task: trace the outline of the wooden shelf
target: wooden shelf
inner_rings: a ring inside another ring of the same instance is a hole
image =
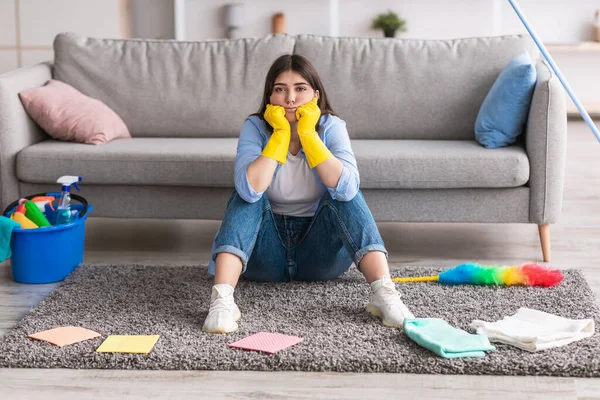
[[[557,52],[568,53],[572,52],[581,53],[600,53],[600,42],[588,41],[570,44],[545,44],[545,45],[549,52]]]
[[[582,101],[583,106],[588,113],[592,118],[600,118],[600,101]],[[582,118],[577,108],[569,101],[567,104],[567,116],[570,118]]]

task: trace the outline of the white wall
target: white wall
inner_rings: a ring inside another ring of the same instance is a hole
[[[383,33],[369,29],[371,21],[377,14],[391,9],[407,20],[408,31],[400,36],[408,38],[440,39],[457,37],[478,36],[526,32],[507,0],[339,0],[339,36],[379,37]],[[224,38],[223,9],[227,3],[243,3],[245,19],[244,25],[239,31],[239,37],[261,37],[271,32],[271,17],[279,11],[286,15],[286,32],[292,34],[307,33],[321,35],[329,35],[329,2],[325,0],[186,0],[186,39],[193,40]],[[518,0],[519,5],[544,42],[561,43],[592,39],[591,25],[595,9],[600,8],[600,0]],[[500,4],[499,26],[495,25],[495,1]]]
[[[286,16],[286,33],[292,34],[311,33],[325,35],[329,33],[328,22],[328,1],[326,0],[283,1],[279,0],[186,0],[185,5],[186,16],[185,23],[186,40],[226,38],[226,29],[223,23],[224,19],[224,5],[231,3],[238,3],[244,6],[244,25],[236,34],[240,37],[261,37],[271,33],[271,20],[274,13],[283,12]]]
[[[600,1],[596,0],[518,0],[519,5],[540,38],[546,43],[569,43],[592,40],[593,36],[592,26],[595,10],[600,8]],[[503,28],[505,32],[510,33],[517,30],[523,30],[522,25],[508,1],[503,0]]]
[[[57,33],[70,31],[90,36],[107,37],[120,37],[122,29],[121,13],[124,0],[0,0],[0,73],[6,72],[19,67],[53,59],[52,42]]]
[[[0,46],[7,46],[12,45],[16,42],[15,15],[15,2],[8,0],[0,0]]]
[[[21,16],[20,20],[22,45],[27,46],[51,46],[55,35],[61,32],[70,31],[90,36],[111,36],[116,37],[120,36],[119,14],[119,0],[51,0],[19,0]]]

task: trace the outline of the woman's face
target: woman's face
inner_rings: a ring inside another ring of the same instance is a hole
[[[302,76],[303,75],[291,70],[287,70],[276,77],[273,89],[270,98],[270,104],[284,107],[286,111],[286,118],[289,122],[293,122],[297,121],[296,114],[296,109],[300,106],[309,102],[315,97],[319,98],[319,93],[312,88]]]

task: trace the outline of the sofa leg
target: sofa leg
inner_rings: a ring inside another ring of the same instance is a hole
[[[550,234],[550,224],[543,224],[539,225],[538,224],[540,240],[542,248],[543,258],[544,262],[551,262]]]

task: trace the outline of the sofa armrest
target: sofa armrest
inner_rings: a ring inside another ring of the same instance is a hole
[[[567,116],[564,90],[558,78],[551,69],[546,60],[541,60],[536,64],[537,76],[537,81],[528,118],[525,139],[525,144],[530,164],[530,207],[529,218],[531,223],[542,224],[548,224],[555,223],[559,217],[562,205],[566,157],[567,137]]]
[[[3,212],[5,207],[20,196],[16,171],[16,155],[25,148],[39,142],[47,137],[43,131],[27,114],[20,100],[18,93],[27,89],[43,86],[46,82],[52,78],[52,63],[41,63],[36,65],[23,68],[0,75],[0,204]]]

